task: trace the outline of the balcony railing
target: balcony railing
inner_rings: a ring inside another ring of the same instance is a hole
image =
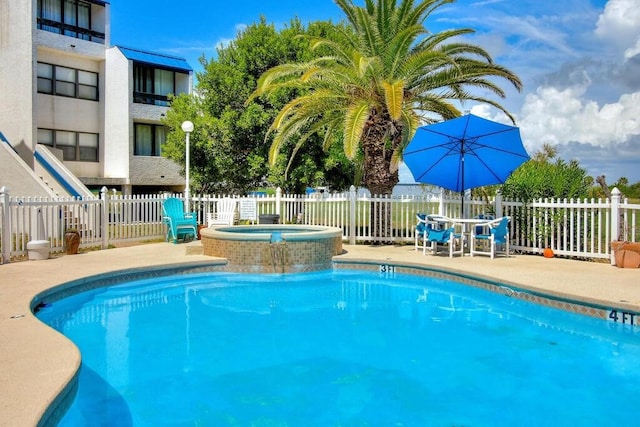
[[[80,27],[42,18],[38,18],[37,23],[37,28],[42,30],[65,35],[76,38],[104,44],[105,42],[105,33],[92,30]]]
[[[169,106],[168,96],[164,95],[161,95],[149,93],[141,92],[134,92],[133,97],[134,103],[138,103],[150,105],[165,106]]]

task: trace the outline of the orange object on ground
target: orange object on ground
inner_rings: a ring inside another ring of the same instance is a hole
[[[640,267],[640,242],[636,242],[632,243],[628,242],[611,242],[611,248],[615,257],[616,266],[623,268],[636,268]]]
[[[545,248],[543,251],[543,256],[547,258],[552,258],[554,255],[554,253],[552,249],[550,248]]]
[[[623,249],[621,250],[617,250],[615,254],[616,266],[623,268],[636,268],[640,267],[640,254],[634,251],[630,250]]]

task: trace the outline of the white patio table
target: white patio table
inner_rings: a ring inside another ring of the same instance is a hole
[[[443,216],[437,215],[433,215],[428,217],[430,221],[435,221],[441,223],[450,223],[454,228],[456,224],[460,224],[462,227],[461,233],[463,237],[463,249],[465,243],[470,241],[469,235],[471,232],[471,226],[481,226],[490,222],[495,220],[494,219],[480,218],[451,218]]]

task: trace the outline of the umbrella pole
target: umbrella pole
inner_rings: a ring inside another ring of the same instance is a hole
[[[465,181],[465,149],[464,145],[465,141],[464,139],[465,138],[461,139],[461,163],[462,167],[461,174],[461,211],[460,215],[461,218],[465,218],[464,211],[464,201],[465,185],[464,187]]]

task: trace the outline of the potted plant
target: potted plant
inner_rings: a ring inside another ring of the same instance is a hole
[[[75,229],[70,228],[65,230],[65,234],[64,236],[66,253],[70,255],[77,254],[81,239],[79,232]]]

